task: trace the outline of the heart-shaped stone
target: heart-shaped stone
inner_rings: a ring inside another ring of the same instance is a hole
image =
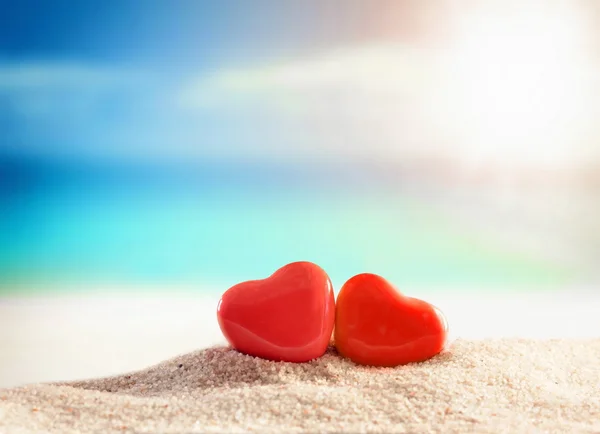
[[[242,282],[228,289],[220,299],[217,310],[218,322],[224,335],[232,347],[245,354],[276,361],[305,362],[323,356],[330,342],[335,320],[335,300],[331,282],[325,271],[315,264],[308,262],[295,262],[282,267],[266,279]]]
[[[336,316],[334,337],[337,350],[342,355],[359,364],[374,366],[393,366],[426,360],[439,353],[445,347],[448,331],[448,324],[441,311],[425,301],[404,296],[382,277],[374,274],[365,273],[354,276],[345,283],[339,292],[336,305]]]

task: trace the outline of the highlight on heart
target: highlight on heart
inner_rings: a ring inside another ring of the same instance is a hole
[[[224,292],[217,306],[217,317],[220,328],[230,345],[239,352],[268,360],[300,363],[316,359],[325,353],[332,340],[340,355],[362,365],[389,367],[427,360],[440,353],[446,345],[448,333],[448,323],[443,313],[436,307],[425,301],[403,295],[389,282],[382,277],[371,273],[363,273],[352,277],[341,288],[336,301],[331,280],[325,271],[314,263],[303,261],[285,265],[266,278],[238,283]]]

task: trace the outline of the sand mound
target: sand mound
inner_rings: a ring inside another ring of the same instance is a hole
[[[274,363],[243,355],[226,348],[212,348],[177,357],[145,370],[116,377],[70,383],[34,385],[0,391],[0,432],[50,432],[54,433],[87,432],[187,433],[202,432],[508,432],[600,432],[600,340],[558,340],[542,341],[506,339],[491,341],[455,341],[446,352],[425,363],[382,369],[357,366],[339,357],[333,348],[321,359],[305,364]]]

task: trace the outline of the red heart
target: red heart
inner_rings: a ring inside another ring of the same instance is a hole
[[[323,269],[311,262],[295,262],[282,267],[266,279],[243,282],[231,287],[222,296],[217,309],[218,322],[224,335],[232,347],[243,353],[275,361],[304,362],[322,356],[329,345],[335,320],[335,301],[331,281]]]
[[[448,331],[446,319],[440,310],[424,301],[402,295],[388,282],[378,275],[366,273],[354,276],[343,285],[337,299],[335,329],[334,336],[336,348],[340,354],[359,364],[375,366],[393,366],[426,360],[439,353],[445,347]]]

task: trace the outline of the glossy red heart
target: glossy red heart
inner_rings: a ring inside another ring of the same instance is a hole
[[[425,301],[404,296],[387,281],[378,275],[366,273],[354,276],[345,283],[339,292],[336,304],[336,316],[334,337],[337,350],[342,355],[359,364],[374,366],[393,366],[426,360],[439,353],[445,347],[448,331],[447,321],[441,311]]]
[[[275,361],[304,362],[323,356],[330,342],[335,320],[335,300],[331,282],[324,270],[315,264],[308,262],[295,262],[282,267],[266,279],[242,282],[228,289],[222,296],[217,309],[218,322],[223,333],[230,345],[242,353]]]

